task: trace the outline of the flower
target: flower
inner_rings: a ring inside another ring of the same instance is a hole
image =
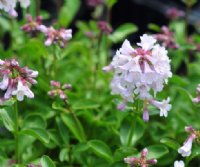
[[[38,82],[34,79],[38,76],[38,72],[32,70],[27,67],[20,67],[18,62],[14,59],[9,59],[11,60],[6,60],[4,61],[0,60],[0,80],[1,78],[0,86],[0,90],[4,93],[1,93],[0,98],[1,104],[6,100],[10,99],[12,96],[16,96],[16,97],[18,101],[22,101],[24,98],[24,96],[27,96],[29,98],[34,98],[34,94],[33,93],[30,89],[30,86],[37,83]]]
[[[43,25],[41,25],[38,27],[38,31],[39,30],[44,33],[47,39],[46,38],[45,45],[48,46],[49,46],[54,43],[58,43],[60,47],[64,47],[66,45],[67,41],[71,39],[72,37],[72,30],[70,29],[66,29],[60,28],[62,29],[57,30],[52,27],[49,27],[49,28]]]
[[[0,0],[0,9],[4,10],[5,12],[9,13],[10,16],[15,17],[18,15],[15,9],[17,2],[20,2],[20,4],[23,8],[27,8],[30,4],[30,0]]]
[[[34,21],[31,15],[29,15],[26,17],[27,23],[21,27],[22,30],[28,33],[33,32],[34,32],[38,31],[39,27],[42,23],[42,17],[41,16],[37,16],[35,20]]]
[[[50,81],[50,84],[52,88],[53,89],[49,91],[48,94],[50,97],[55,98],[56,96],[60,96],[58,97],[63,100],[67,100],[68,97],[67,96],[65,92],[67,90],[69,90],[73,87],[69,84],[67,84],[61,85],[61,83],[57,81]]]
[[[195,134],[191,134],[187,140],[185,141],[183,146],[178,149],[178,153],[179,153],[184,157],[190,156],[192,147],[193,140],[197,137],[196,136]]]
[[[195,139],[196,140],[199,142],[200,135],[200,131],[195,129],[191,126],[186,126],[185,129],[186,133],[187,132],[191,134],[189,136],[183,144],[183,146],[178,149],[178,153],[179,153],[184,157],[190,156],[191,155],[192,145]]]
[[[153,158],[154,159],[147,160],[148,149],[146,148],[144,148],[141,153],[141,154],[140,158],[134,157],[130,157],[124,158],[125,163],[129,164],[131,167],[133,166],[148,167],[149,165],[153,165],[157,163],[157,160]]]
[[[167,103],[169,103],[169,99],[159,102],[154,99],[157,93],[163,90],[164,86],[172,75],[171,70],[169,57],[167,55],[167,50],[163,47],[156,43],[156,39],[152,36],[145,34],[140,38],[141,42],[136,44],[140,47],[136,48],[133,48],[128,40],[125,40],[121,48],[117,51],[115,56],[113,58],[112,62],[107,66],[102,69],[106,72],[113,71],[114,75],[110,85],[111,89],[111,94],[116,94],[120,95],[123,99],[123,101],[130,102],[134,102],[135,99],[139,99],[144,101],[144,103],[152,104],[160,109],[160,115],[167,117],[167,112],[171,109],[171,105]],[[146,122],[148,119],[148,114],[146,110],[146,106],[144,107],[145,111],[143,117]]]
[[[155,100],[150,101],[151,104],[160,109],[160,116],[162,116],[167,117],[169,109],[170,111],[171,109],[171,104],[169,104],[170,98],[167,98],[167,99],[160,102]]]
[[[99,21],[97,24],[98,27],[100,31],[104,33],[105,34],[110,34],[112,31],[112,29],[109,24],[105,21]]]
[[[174,7],[167,9],[166,14],[166,15],[170,20],[174,20],[179,18],[185,16],[185,13],[181,10],[178,9]]]
[[[174,167],[184,167],[185,166],[183,161],[175,161],[174,163]]]
[[[24,96],[27,96],[29,98],[34,98],[34,96],[33,92],[29,89],[28,85],[25,84],[27,83],[23,83],[20,79],[18,82],[17,89],[12,92],[12,95],[16,95],[18,101],[23,101],[24,100]]]
[[[161,29],[161,33],[155,34],[154,37],[159,41],[157,42],[161,43],[161,45],[167,48],[177,49],[179,47],[175,40],[173,32],[171,32],[167,26],[162,26]]]

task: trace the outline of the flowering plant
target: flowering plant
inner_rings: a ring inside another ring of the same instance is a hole
[[[134,7],[130,12],[140,12],[135,5],[115,0],[76,0],[54,1],[28,0],[0,0],[0,40],[0,167],[64,167],[68,166],[85,167],[139,167],[162,166],[186,167],[198,166],[200,151],[200,127],[199,123],[200,83],[199,32],[198,23],[193,24],[190,17],[196,0],[184,0],[185,8],[178,9],[168,4],[162,14],[162,21],[148,24],[144,22],[143,15],[133,16],[139,19],[138,26],[131,21],[132,16],[128,15],[129,23],[122,23],[120,18],[124,18],[129,8]],[[145,25],[147,29],[140,25]],[[148,13],[149,16],[155,16]],[[169,20],[165,22],[164,18]],[[123,7],[127,6],[127,10]]]

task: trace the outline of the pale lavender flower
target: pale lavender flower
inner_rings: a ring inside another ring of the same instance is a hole
[[[178,149],[178,153],[179,153],[184,157],[190,156],[191,155],[192,145],[194,140],[200,137],[200,135],[199,131],[195,130],[192,126],[186,126],[185,129],[186,132],[190,133],[189,137],[187,138],[183,145],[183,146]]]
[[[188,138],[184,143],[183,146],[178,149],[178,153],[179,153],[184,157],[190,156],[191,154],[192,144],[194,140],[195,138],[196,140],[196,135],[195,134],[191,134]]]
[[[151,100],[150,103],[156,107],[159,108],[160,112],[160,116],[163,117],[161,116],[167,117],[168,115],[168,111],[171,110],[171,104],[169,104],[170,98],[167,98],[167,99],[160,102],[155,100]]]
[[[70,29],[64,29],[62,28],[58,30],[54,29],[53,27],[49,27],[49,28],[43,25],[41,25],[38,27],[38,31],[39,30],[45,34],[46,38],[45,45],[47,46],[51,46],[49,45],[55,44],[57,43],[60,47],[64,47],[68,41],[72,38],[72,30]]]
[[[21,6],[21,7],[26,8],[30,5],[30,0],[0,0],[0,9],[4,10],[5,12],[9,13],[9,15],[13,17],[17,17],[18,14],[17,13],[15,9],[17,3],[19,2]]]
[[[183,161],[175,161],[174,163],[174,167],[184,167],[185,166]]]

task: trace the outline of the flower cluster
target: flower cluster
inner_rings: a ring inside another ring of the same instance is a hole
[[[166,12],[166,16],[171,20],[174,20],[179,18],[185,16],[185,13],[181,10],[178,9],[174,7],[173,8],[169,8]]]
[[[91,7],[95,7],[102,4],[104,0],[87,0],[87,5]]]
[[[162,26],[161,31],[162,32],[154,35],[154,36],[161,45],[167,48],[177,49],[179,47],[177,43],[175,41],[174,37],[173,32],[170,31],[168,27],[164,26]]]
[[[27,23],[21,27],[22,30],[28,33],[33,33],[37,31],[38,31],[39,27],[42,23],[42,17],[41,16],[37,16],[35,20],[34,21],[31,15],[29,15],[26,17]]]
[[[0,0],[0,9],[2,9],[7,12],[8,12],[10,16],[15,17],[18,15],[15,9],[17,1],[18,2],[20,2],[20,4],[23,8],[27,8],[30,4],[30,0]]]
[[[110,34],[112,31],[112,29],[110,25],[105,21],[99,21],[97,24],[98,27],[101,32],[105,34]]]
[[[151,104],[160,109],[160,116],[167,116],[167,112],[171,109],[171,105],[168,104],[170,99],[164,100],[161,102],[154,100],[156,93],[162,91],[165,83],[167,83],[169,77],[173,76],[172,75],[170,67],[170,61],[167,55],[167,50],[163,47],[156,43],[156,39],[154,37],[144,34],[141,38],[141,42],[136,44],[140,47],[135,49],[131,47],[130,42],[126,39],[119,51],[117,51],[110,65],[103,68],[105,72],[113,70],[114,72],[114,76],[110,86],[112,90],[112,94],[118,94],[122,96],[125,106],[127,102],[134,102],[135,99],[140,99],[144,101],[144,113],[145,121],[148,121],[148,114],[147,105]],[[154,98],[153,96],[151,92],[154,92]]]
[[[141,167],[148,167],[149,165],[153,165],[157,163],[157,160],[153,158],[154,159],[147,160],[148,149],[146,148],[144,149],[143,149],[141,153],[141,157],[140,158],[134,157],[132,157],[124,158],[124,161],[132,167],[138,166]]]
[[[50,81],[50,84],[52,88],[53,89],[49,91],[48,94],[50,97],[55,98],[57,96],[61,97],[60,98],[60,99],[65,100],[67,100],[67,96],[65,92],[67,90],[69,90],[73,87],[69,84],[67,84],[61,85],[60,82],[56,81]]]
[[[62,29],[57,30],[52,27],[49,27],[49,28],[43,25],[40,25],[38,29],[45,34],[47,39],[46,38],[45,44],[46,46],[50,46],[51,44],[58,43],[60,47],[64,47],[66,45],[67,41],[71,39],[72,37],[72,30],[70,29],[66,29],[60,28]]]
[[[1,103],[6,100],[10,99],[11,97],[16,95],[16,97],[18,101],[22,101],[24,98],[24,96],[27,96],[29,98],[34,98],[34,94],[33,93],[30,89],[30,86],[37,83],[38,82],[34,79],[38,76],[38,72],[32,70],[27,67],[20,67],[18,62],[14,59],[10,59],[12,60],[4,60],[6,61],[0,60],[0,78],[2,79],[0,83],[0,90],[3,92],[1,97],[0,98],[1,99],[0,101]]]
[[[192,144],[194,140],[199,138],[200,136],[200,131],[195,130],[192,126],[186,126],[185,129],[186,132],[190,133],[189,137],[187,138],[183,145],[183,146],[178,149],[178,153],[179,153],[184,157],[190,156],[191,154]]]

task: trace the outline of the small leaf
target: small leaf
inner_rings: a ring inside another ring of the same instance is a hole
[[[38,128],[45,129],[46,127],[46,123],[44,119],[39,115],[35,114],[31,114],[33,115],[28,115],[25,119],[23,124],[23,128]]]
[[[160,140],[161,143],[166,145],[171,148],[177,151],[180,146],[180,144],[175,141],[175,140],[167,138],[164,138]]]
[[[41,159],[41,163],[42,167],[56,167],[52,160],[47,156],[45,154]]]
[[[65,113],[67,114],[61,114],[61,117],[65,125],[67,125],[67,126],[78,140],[81,142],[82,142],[86,141],[86,137],[85,134],[83,127],[81,123],[76,116],[75,116],[71,114]]]
[[[12,117],[10,116],[8,111],[4,109],[0,109],[0,115],[2,119],[4,126],[10,131],[14,131],[15,128],[15,124]]]
[[[132,155],[136,153],[137,151],[137,150],[131,147],[121,147],[115,151],[114,156],[114,160],[116,161],[120,161],[124,158]]]
[[[135,123],[132,119],[130,123],[129,121],[125,119],[122,124],[120,131],[120,138],[122,145],[127,146],[132,146],[143,136],[145,128],[144,122],[139,118],[137,118]]]
[[[32,136],[36,138],[45,143],[48,143],[49,141],[49,136],[47,132],[46,131],[46,130],[38,128],[33,128],[29,129],[25,129],[21,131],[20,130],[20,134],[23,134]]]
[[[65,148],[63,150],[62,148],[59,155],[59,159],[62,163],[64,161],[68,161],[69,159],[69,149]]]
[[[128,35],[137,31],[137,27],[133,24],[129,23],[125,23],[127,24],[124,24],[116,29],[110,36],[109,34],[109,39],[113,42],[115,43],[120,42],[125,39]]]
[[[150,159],[153,158],[158,159],[162,157],[168,153],[169,151],[165,146],[161,145],[154,145],[150,146],[147,148],[149,152],[148,154],[148,158]]]
[[[69,130],[68,129],[60,118],[61,117],[56,117],[56,121],[59,131],[61,137],[64,143],[67,144],[69,143]]]
[[[113,160],[112,155],[112,153],[110,149],[103,141],[97,140],[92,140],[88,142],[88,146],[90,147],[95,154],[104,159],[110,162],[114,161]]]

